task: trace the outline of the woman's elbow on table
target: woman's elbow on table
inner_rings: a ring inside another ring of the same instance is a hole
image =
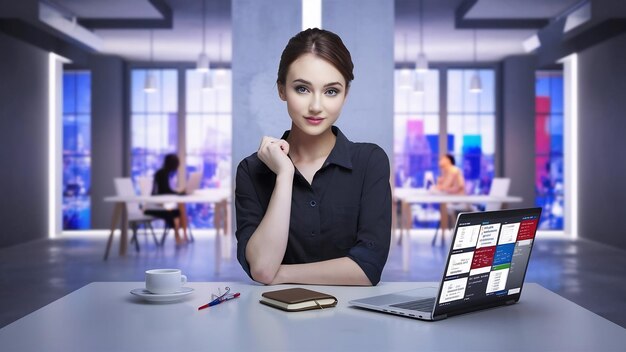
[[[250,273],[252,277],[253,280],[263,284],[268,285],[272,283],[273,282],[276,275],[276,272],[269,270],[265,268],[257,267],[251,267],[250,269]]]

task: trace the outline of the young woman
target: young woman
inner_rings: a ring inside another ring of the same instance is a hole
[[[380,147],[374,144],[350,142],[334,124],[339,117],[353,79],[353,65],[350,54],[339,37],[331,32],[315,28],[303,31],[291,38],[282,54],[278,71],[277,85],[279,98],[287,103],[287,111],[292,120],[291,127],[281,138],[263,137],[257,152],[241,161],[237,170],[235,195],[237,224],[238,258],[243,268],[253,280],[266,284],[293,283],[343,285],[377,285],[388,255],[391,232],[391,211],[390,168],[388,157]]]
[[[176,173],[179,167],[180,163],[178,156],[175,154],[167,154],[164,158],[162,166],[154,175],[152,193],[153,195],[174,194],[184,194],[184,192],[178,192],[171,188],[170,180]],[[150,206],[144,212],[145,214],[157,217],[163,219],[169,227],[174,229],[175,233],[176,244],[179,245],[184,244],[187,237],[186,230],[184,230],[184,235],[185,239],[181,238],[179,231],[180,227],[180,210],[176,209],[168,210],[159,205]]]

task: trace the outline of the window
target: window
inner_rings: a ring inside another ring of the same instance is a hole
[[[178,78],[176,69],[160,69],[150,70],[155,74],[157,91],[149,94],[144,91],[144,81],[148,70],[142,69],[132,69],[131,75],[131,176],[135,181],[137,177],[144,176],[151,177],[162,165],[163,158],[167,153],[177,153],[178,133],[177,119],[178,115]]]
[[[535,175],[536,205],[542,207],[543,211],[539,228],[546,230],[562,230],[564,217],[564,175],[563,152],[563,131],[564,127],[563,96],[564,85],[562,72],[556,71],[537,71],[536,76],[536,93],[535,108],[536,112],[535,123],[535,148],[536,152],[535,161]]]
[[[487,194],[495,172],[494,160],[495,146],[495,71],[490,69],[455,69],[448,71],[447,108],[448,152],[455,156],[457,166],[463,170],[466,183],[466,193],[471,194]],[[474,93],[469,91],[471,78],[478,71],[482,85],[482,92]]]
[[[419,188],[426,187],[427,178],[434,180],[438,172],[439,138],[439,70],[430,70],[419,78],[424,81],[424,90],[422,94],[416,93],[412,89],[401,87],[401,83],[406,79],[407,72],[402,70],[395,70],[394,139],[394,174],[396,187],[408,187]],[[439,219],[438,206],[416,204],[411,206],[414,216],[413,225],[421,228],[426,227],[435,227]]]
[[[214,88],[209,90],[202,90],[202,84],[203,74],[193,70],[186,70],[186,148],[187,176],[192,172],[202,172],[201,188],[222,188],[231,189],[231,148],[232,132],[231,91],[230,87],[231,77],[231,70],[220,69],[213,72]],[[213,218],[214,210],[212,204],[191,204],[186,208],[191,225],[197,228],[213,228]]]
[[[394,138],[394,173],[396,187],[408,187],[419,188],[426,187],[428,179],[436,179],[439,175],[438,159],[442,152],[439,145],[447,145],[447,152],[455,156],[457,166],[463,170],[468,194],[488,194],[495,171],[495,71],[491,69],[453,69],[429,70],[424,76],[424,93],[418,94],[411,89],[402,87],[407,82],[406,70],[396,69],[395,75]],[[412,208],[414,227],[425,228],[437,226],[440,215],[437,205],[414,204]],[[481,79],[482,89],[480,93],[469,92],[471,77],[477,71]],[[447,75],[447,85],[444,89],[446,96],[440,98],[439,94],[441,77],[440,72]],[[446,120],[447,137],[440,128],[440,116]],[[441,108],[447,108],[447,116],[441,116]]]
[[[66,71],[63,75],[63,151],[62,202],[63,230],[86,229],[90,228],[90,198],[91,176],[91,74],[87,71]]]

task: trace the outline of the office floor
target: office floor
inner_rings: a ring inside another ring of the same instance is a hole
[[[149,268],[168,267],[180,267],[191,281],[250,281],[240,268],[234,256],[229,260],[221,260],[220,273],[215,273],[214,246],[214,236],[196,234],[196,242],[176,250],[171,237],[163,250],[156,250],[153,243],[139,239],[143,250],[138,254],[129,246],[129,255],[122,257],[117,256],[117,242],[107,263],[102,260],[106,237],[99,235],[66,236],[61,239],[36,241],[12,247],[0,249],[0,328],[93,281],[143,281],[145,270]],[[525,282],[536,282],[562,296],[626,328],[626,252],[586,240],[538,239],[533,252]],[[382,281],[440,281],[448,247],[430,246],[430,235],[417,233],[412,235],[411,248],[411,269],[406,273],[402,269],[401,247],[393,247],[383,274]]]

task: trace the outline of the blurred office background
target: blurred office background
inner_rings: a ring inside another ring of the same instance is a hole
[[[198,241],[182,249],[158,248],[140,237],[143,250],[101,260],[114,206],[102,200],[116,193],[113,178],[131,177],[139,193],[138,179],[154,175],[166,153],[177,153],[183,166],[176,176],[181,187],[192,172],[202,172],[200,189],[224,189],[232,194],[237,163],[255,150],[262,135],[280,136],[291,125],[284,103],[277,98],[275,80],[280,55],[289,38],[304,28],[318,26],[338,33],[352,54],[356,77],[338,125],[352,141],[372,141],[382,146],[391,158],[394,187],[423,188],[429,178],[439,176],[438,157],[446,152],[454,155],[465,177],[467,194],[489,194],[493,178],[509,178],[509,194],[523,198],[523,202],[508,207],[542,206],[543,213],[527,279],[540,284],[626,327],[625,284],[613,284],[626,276],[626,234],[619,222],[626,212],[626,140],[622,136],[626,130],[626,2],[615,0],[203,0],[0,0],[0,162],[1,210],[0,260],[3,309],[0,318],[0,327],[91,281],[140,281],[146,268],[165,266],[183,267],[192,281],[248,280],[231,254],[214,262],[216,204],[187,205],[188,219]],[[403,270],[401,251],[394,245],[382,279],[388,281],[439,280],[448,247],[429,244],[441,217],[437,205],[411,204],[411,269]],[[233,231],[223,246],[227,253],[234,249]]]

